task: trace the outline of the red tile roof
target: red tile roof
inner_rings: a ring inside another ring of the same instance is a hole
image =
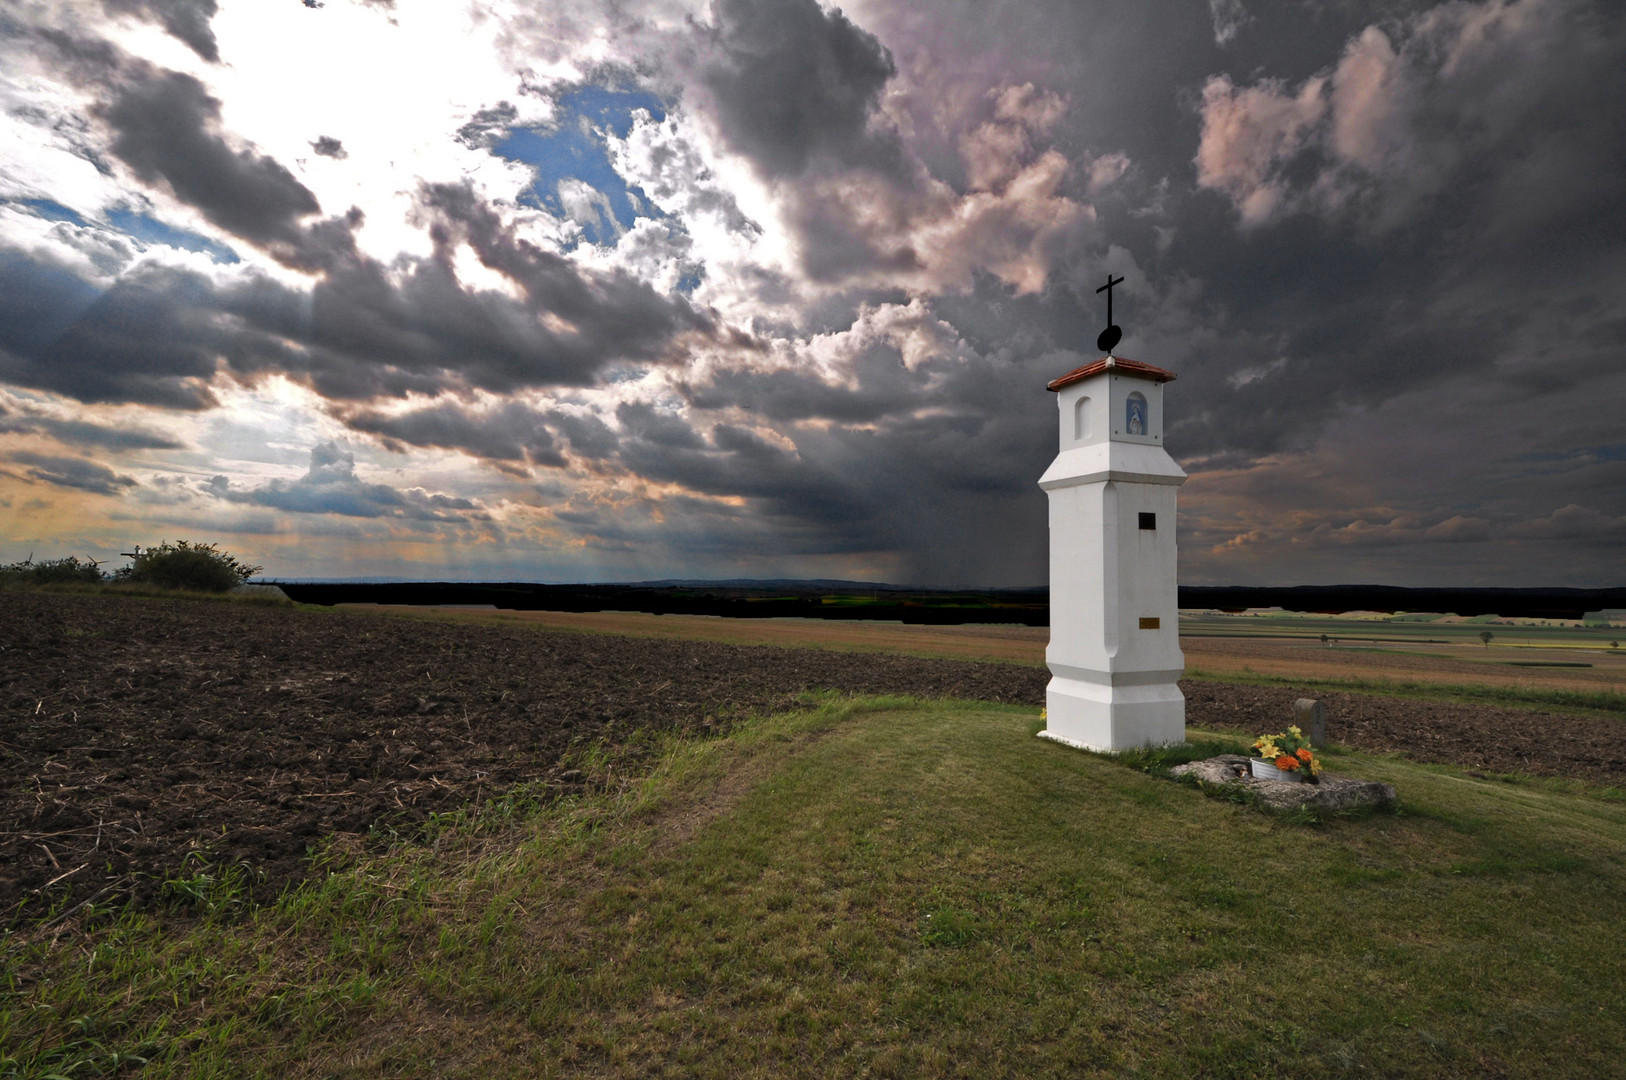
[[[1125,358],[1108,356],[1080,367],[1048,383],[1047,390],[1058,391],[1074,383],[1109,370],[1119,374],[1152,380],[1159,383],[1174,381],[1176,374],[1151,365]]]

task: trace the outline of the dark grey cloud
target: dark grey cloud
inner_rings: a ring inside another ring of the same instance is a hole
[[[347,159],[348,155],[341,140],[328,136],[320,136],[310,144],[317,155],[340,160]]]
[[[744,368],[726,368],[715,372],[706,382],[686,387],[694,406],[709,409],[736,407],[748,410],[774,421],[794,421],[815,418],[824,418],[850,423],[875,420],[902,405],[902,394],[879,391],[873,386],[852,387],[828,383],[813,373],[782,369],[767,371]]]
[[[1045,570],[1045,501],[1035,482],[1054,452],[1054,402],[1043,383],[1066,369],[1065,361],[1035,355],[1012,361],[982,354],[930,357],[908,371],[894,347],[865,348],[858,358],[856,386],[831,387],[810,373],[730,371],[692,393],[690,420],[657,408],[621,406],[619,416],[625,429],[616,464],[640,477],[715,498],[747,500],[744,525],[732,509],[701,500],[685,510],[688,529],[714,515],[711,528],[768,544],[787,555],[818,556],[889,553],[905,580],[943,584],[1030,584],[1043,582]],[[707,410],[741,410],[759,416],[785,438],[773,438],[733,421],[695,425]],[[601,510],[584,510],[599,531]]]
[[[542,415],[524,403],[510,402],[479,410],[451,402],[443,403],[394,415],[363,409],[339,413],[349,429],[381,437],[386,447],[395,450],[407,445],[459,450],[497,463],[562,467],[567,463]]]
[[[208,382],[216,375],[220,350],[239,351],[246,343],[234,329],[215,320],[218,305],[211,285],[200,276],[147,265],[126,275],[107,291],[96,290],[66,271],[12,253],[0,252],[0,378],[12,384],[48,390],[89,402],[133,402],[182,409],[202,409],[216,403]]]
[[[675,412],[664,411],[647,404],[624,403],[617,407],[617,418],[631,438],[663,450],[678,449],[698,449],[705,444],[697,432]]]
[[[107,129],[110,158],[122,160],[139,182],[163,186],[218,226],[262,248],[282,263],[303,270],[319,270],[353,246],[348,232],[361,222],[359,209],[326,221],[306,222],[322,209],[314,195],[279,161],[248,146],[235,147],[221,126],[221,104],[197,78],[132,57],[106,39],[48,28],[33,30],[29,36],[58,63],[64,76],[98,97],[90,112]],[[99,148],[84,155],[103,172],[112,172]]]
[[[572,452],[578,457],[592,461],[602,460],[611,456],[619,446],[619,435],[600,418],[590,413],[579,415],[556,410],[548,412],[547,417],[556,432],[567,441]]]
[[[216,0],[102,0],[104,8],[111,13],[134,16],[157,22],[168,33],[186,44],[203,59],[212,62],[220,61],[217,42],[210,23],[218,10]]]
[[[507,471],[523,473],[522,465],[562,468],[570,464],[564,448],[580,462],[592,464],[615,458],[623,435],[592,412],[574,413],[556,409],[541,410],[515,401],[493,406],[476,406],[454,401],[445,401],[392,416],[368,408],[340,408],[333,413],[353,430],[378,437],[386,448],[396,450],[409,446],[455,449],[486,460]],[[679,419],[667,418],[668,434],[676,434],[678,443],[699,446],[699,438]],[[649,429],[641,420],[647,408],[629,405],[621,420],[630,416],[641,433]]]
[[[158,70],[134,75],[117,88],[100,113],[113,132],[111,150],[145,183],[165,182],[177,197],[199,209],[214,225],[284,256],[300,248],[306,240],[299,221],[321,211],[315,196],[275,159],[248,149],[233,149],[219,130],[220,104],[195,77],[178,72]]]
[[[902,206],[855,215],[855,205],[875,201],[877,184],[883,201],[903,203],[916,193],[924,173],[898,134],[877,115],[881,97],[897,70],[889,49],[836,8],[822,9],[815,0],[715,0],[711,25],[700,28],[705,40],[696,101],[713,119],[726,147],[744,156],[763,178],[777,185],[785,197],[806,275],[820,281],[838,281],[850,275],[915,270],[921,265],[915,251],[892,235],[902,227]],[[895,218],[877,231],[875,216]],[[859,176],[869,190],[852,187]]]
[[[138,482],[130,477],[117,474],[109,467],[87,459],[25,452],[16,452],[9,455],[11,461],[28,467],[25,474],[31,480],[103,495],[117,495],[128,489],[136,487]]]
[[[256,488],[234,488],[225,476],[214,476],[203,489],[206,493],[228,502],[266,507],[296,513],[376,519],[392,519],[428,523],[450,523],[487,520],[488,516],[474,500],[416,489],[400,490],[387,485],[366,483],[355,475],[354,453],[338,442],[325,442],[313,447],[308,472],[296,481],[273,481]]]
[[[456,140],[468,148],[489,150],[509,134],[518,119],[518,109],[508,101],[500,101],[495,105],[477,111],[457,132]]]
[[[871,428],[834,428],[794,433],[794,453],[743,428],[716,424],[702,448],[670,448],[644,440],[624,440],[619,461],[636,475],[714,497],[746,499],[748,529],[741,529],[736,508],[695,504],[691,517],[712,506],[714,532],[750,535],[759,552],[786,556],[826,556],[865,553],[893,559],[903,580],[936,584],[1034,584],[1045,580],[1045,503],[1035,484],[1048,450],[1030,425],[992,423],[985,417],[962,414],[896,421]],[[1037,464],[1030,472],[1012,465]]]
[[[703,74],[723,136],[732,149],[745,155],[769,179],[791,179],[813,168],[862,166],[893,172],[902,168],[901,145],[893,134],[872,132],[870,120],[886,83],[897,72],[891,54],[874,35],[855,25],[838,9],[822,9],[815,0],[715,0],[709,36],[713,55]]]
[[[712,316],[621,271],[591,271],[521,238],[465,186],[437,186],[423,192],[438,247],[433,256],[388,267],[356,251],[352,231],[361,220],[354,214],[287,231],[286,259],[322,272],[309,296],[253,273],[221,284],[189,271],[148,263],[134,267],[104,292],[61,269],[15,253],[0,252],[0,379],[94,402],[130,401],[188,410],[213,405],[212,379],[227,372],[250,378],[277,372],[307,381],[325,396],[346,401],[478,389],[501,393],[529,387],[591,385],[608,364],[679,362],[685,338],[715,339],[719,331]],[[456,278],[451,248],[466,241],[484,264],[512,280],[523,297],[468,289]]]
[[[673,340],[686,334],[713,338],[719,330],[713,317],[678,297],[664,295],[624,271],[594,272],[524,239],[466,185],[427,185],[422,192],[423,206],[435,219],[436,256],[420,263],[397,291],[390,288],[381,265],[355,262],[330,275],[314,296],[317,329],[361,353],[422,370],[445,362],[446,351],[458,356],[455,373],[470,384],[495,391],[535,385],[587,385],[607,363],[675,361]],[[507,277],[524,295],[517,301],[499,294],[468,291],[456,281],[451,246],[460,241],[468,244],[483,265]],[[376,343],[354,339],[356,329],[377,335]]]
[[[84,420],[75,420],[46,415],[17,413],[0,408],[0,434],[34,434],[47,436],[65,444],[76,446],[92,446],[117,451],[155,449],[181,449],[185,444],[160,433],[139,427],[111,427]]]
[[[1626,334],[1625,270],[1626,224],[1599,185],[1626,167],[1626,33],[1604,26],[1596,4],[1528,0],[1514,5],[1432,7],[1403,23],[1352,29],[1342,47],[1323,53],[1321,97],[1294,83],[1242,83],[1201,105],[1209,117],[1197,168],[1213,189],[1178,203],[1167,261],[1205,283],[1205,319],[1217,333],[1186,365],[1181,389],[1205,405],[1177,437],[1199,455],[1241,449],[1260,454],[1306,446],[1331,418],[1435,387],[1454,397],[1476,383],[1504,383],[1535,400],[1585,394],[1585,386],[1613,372]],[[1285,142],[1268,111],[1289,101],[1306,119],[1301,142]],[[1264,215],[1238,236],[1247,213]],[[1267,377],[1246,377],[1281,362]]]

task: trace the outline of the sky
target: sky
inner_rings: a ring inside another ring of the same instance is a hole
[[[110,561],[137,543],[213,541],[277,578],[585,581],[813,577],[955,587],[1041,586],[1047,578],[1047,503],[1036,483],[1058,447],[1052,379],[1097,357],[1104,279],[1114,274],[1118,354],[1167,369],[1165,446],[1186,471],[1177,532],[1183,584],[1626,586],[1626,15],[1602,0],[1140,0],[863,0],[836,8],[805,0],[0,0],[0,562],[76,555]]]

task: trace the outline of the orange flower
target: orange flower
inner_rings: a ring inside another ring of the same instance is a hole
[[[1301,748],[1296,751],[1296,756],[1303,762],[1308,763],[1312,761],[1312,754],[1309,749]]]
[[[1298,769],[1300,764],[1298,760],[1288,755],[1282,755],[1275,760],[1274,764],[1276,768],[1285,771],[1294,771]]]

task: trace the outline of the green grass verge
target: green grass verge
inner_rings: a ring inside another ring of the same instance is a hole
[[[1332,770],[1396,783],[1403,812],[1306,826],[1225,802],[1151,774],[1171,760],[1109,760],[1033,738],[1034,710],[976,704],[827,700],[814,709],[748,723],[724,739],[660,743],[654,768],[632,776],[600,751],[577,763],[606,786],[601,794],[556,803],[523,791],[474,813],[437,818],[423,837],[375,852],[329,853],[339,870],[268,909],[165,920],[103,911],[87,926],[13,932],[4,942],[0,1075],[99,1075],[146,1062],[142,1075],[906,1077],[1605,1075],[1626,1055],[1626,954],[1610,946],[1626,921],[1626,806],[1549,788],[1475,779],[1445,768],[1329,751]]]
[[[109,582],[104,584],[74,583],[54,583],[41,585],[0,583],[0,591],[29,592],[56,595],[103,596],[220,602],[254,606],[288,608],[295,606],[291,600],[281,597],[259,593],[214,592],[169,588],[143,583]]]
[[[1571,690],[1555,688],[1490,686],[1363,678],[1316,678],[1259,674],[1249,669],[1218,672],[1190,665],[1181,679],[1246,685],[1302,687],[1407,698],[1594,713],[1626,714],[1626,693],[1608,690]]]

